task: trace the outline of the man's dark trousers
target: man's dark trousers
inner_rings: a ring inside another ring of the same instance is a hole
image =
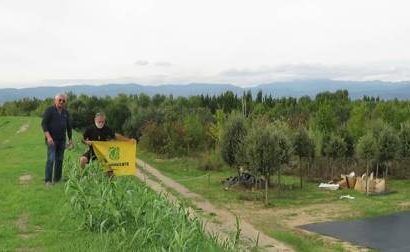
[[[62,166],[64,157],[65,141],[66,140],[54,140],[54,144],[50,145],[48,145],[47,155],[47,159],[45,173],[45,182],[57,182],[61,179],[62,175]],[[54,176],[52,181],[53,169],[53,165],[54,167]]]

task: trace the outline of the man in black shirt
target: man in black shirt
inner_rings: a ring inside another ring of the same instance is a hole
[[[108,141],[112,140],[131,141],[135,141],[135,139],[130,139],[123,136],[115,132],[105,124],[106,118],[103,113],[96,113],[94,120],[94,125],[87,128],[83,135],[83,143],[89,146],[89,150],[83,154],[80,158],[80,165],[83,169],[87,163],[91,160],[95,160],[96,156],[94,151],[92,147],[92,141]]]
[[[46,186],[51,185],[52,182],[58,182],[62,176],[62,168],[66,143],[66,133],[69,140],[69,145],[72,145],[72,128],[68,111],[64,108],[67,101],[67,96],[64,94],[57,94],[54,99],[54,105],[47,108],[44,113],[41,125],[45,136],[45,141],[47,145],[47,160],[45,170],[45,182]],[[53,174],[53,165],[54,167],[54,177]]]

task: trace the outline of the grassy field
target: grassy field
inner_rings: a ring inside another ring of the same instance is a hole
[[[11,250],[32,248],[42,250],[56,250],[63,249],[66,245],[60,241],[71,240],[74,244],[81,240],[89,240],[91,235],[77,230],[75,221],[67,221],[65,217],[67,213],[66,200],[64,196],[64,187],[62,183],[57,184],[51,188],[44,187],[44,171],[46,152],[44,141],[40,128],[40,120],[36,118],[16,117],[12,118],[0,117],[0,158],[2,162],[0,166],[1,174],[0,178],[2,199],[0,201],[0,250]],[[28,176],[27,181],[20,181],[20,176]],[[27,127],[25,131],[23,126]]]
[[[120,243],[118,236],[110,232],[95,232],[78,228],[83,225],[84,217],[74,212],[70,202],[70,195],[65,194],[65,183],[59,183],[51,187],[45,187],[43,182],[46,151],[39,118],[29,117],[0,117],[0,225],[0,251],[117,251]],[[286,222],[296,217],[301,209],[314,215],[322,206],[330,206],[335,209],[330,219],[348,219],[380,215],[410,209],[410,186],[408,181],[390,181],[390,187],[395,193],[383,196],[367,197],[361,193],[343,190],[332,192],[318,190],[317,184],[307,183],[302,191],[297,187],[298,178],[283,176],[285,186],[280,195],[273,189],[270,193],[268,208],[262,205],[262,192],[243,190],[224,190],[221,181],[229,176],[236,175],[234,171],[225,168],[220,171],[209,172],[198,169],[199,161],[195,159],[161,159],[150,153],[139,150],[138,157],[148,162],[193,191],[202,195],[217,205],[228,207],[233,211],[250,206],[255,210],[248,215],[259,216],[252,222],[267,234],[292,246],[298,251],[344,251],[343,247],[336,243],[326,241],[315,235],[301,233],[289,228]],[[84,147],[80,145],[82,149],[78,148],[66,152],[66,157],[70,163],[76,162]],[[339,200],[340,196],[347,194],[354,196],[356,200]],[[65,178],[76,168],[71,165],[65,167]],[[150,229],[151,224],[147,224],[147,232],[152,232],[154,242],[158,231]],[[212,239],[197,238],[206,243],[213,243]],[[150,198],[148,203],[157,202],[157,198]],[[149,247],[153,251],[160,250],[160,247]],[[169,208],[166,204],[161,203],[157,206]],[[150,237],[145,232],[142,237]],[[222,250],[217,246],[212,246],[217,250]],[[151,193],[143,189],[142,193]],[[80,135],[76,134],[77,142]],[[150,219],[156,219],[154,214]],[[172,220],[167,222],[172,226]]]
[[[205,236],[201,223],[187,218],[183,208],[174,208],[163,198],[158,196],[139,182],[132,178],[119,178],[111,181],[105,176],[88,175],[78,176],[77,160],[84,147],[67,150],[64,171],[64,179],[70,178],[67,182],[61,182],[47,188],[43,183],[46,151],[39,118],[29,117],[0,117],[0,194],[0,251],[135,251],[140,249],[146,251],[231,251],[233,247],[228,241],[226,248],[216,244],[216,237]],[[75,134],[77,144],[79,135]]]
[[[151,153],[141,150],[137,156],[160,170],[166,175],[178,181],[189,189],[202,195],[218,206],[224,206],[245,216],[249,209],[248,220],[267,234],[292,246],[298,251],[344,251],[344,247],[334,242],[329,242],[317,235],[300,232],[289,225],[290,222],[294,227],[298,217],[302,212],[314,216],[310,221],[326,220],[354,219],[387,214],[410,209],[410,185],[408,180],[390,180],[389,185],[393,193],[381,196],[367,196],[362,193],[347,189],[335,191],[319,190],[316,183],[305,183],[303,189],[299,189],[299,177],[283,176],[282,181],[284,186],[280,193],[275,189],[271,189],[269,193],[269,203],[267,207],[262,204],[263,192],[240,189],[224,190],[221,181],[230,176],[235,176],[236,172],[226,167],[220,171],[205,171],[198,169],[200,165],[198,160],[184,158],[162,159]],[[350,194],[355,200],[341,200],[340,196]],[[326,211],[328,207],[332,211]]]

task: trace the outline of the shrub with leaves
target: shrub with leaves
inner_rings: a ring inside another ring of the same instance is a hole
[[[324,139],[328,140],[327,141],[323,143],[323,153],[328,157],[332,158],[333,160],[344,157],[346,155],[347,147],[346,143],[345,143],[343,138],[334,134],[331,134],[330,137]]]
[[[379,136],[377,140],[378,146],[378,160],[381,162],[386,162],[391,160],[395,158],[399,149],[399,139],[393,128],[387,125],[384,125],[379,133]]]
[[[221,170],[225,164],[222,158],[219,154],[212,151],[208,152],[206,152],[201,155],[199,161],[199,168],[206,171],[210,171]]]
[[[357,145],[357,153],[359,157],[366,160],[366,175],[367,173],[368,175],[369,171],[370,162],[376,158],[378,151],[378,147],[375,138],[371,132],[368,132],[368,133],[360,138]],[[377,173],[376,171],[376,175],[377,177]]]
[[[370,132],[360,138],[357,145],[357,154],[358,154],[360,158],[367,160],[371,160],[375,158],[378,150],[376,140],[372,133],[370,133]]]
[[[249,164],[253,169],[257,171],[257,174],[262,174],[266,177],[265,184],[265,204],[267,204],[267,189],[270,177],[274,172],[278,172],[278,182],[280,187],[280,173],[281,165],[286,163],[289,161],[291,150],[291,145],[289,140],[285,134],[280,130],[270,125],[266,127],[253,127],[246,139],[246,157]]]
[[[331,161],[335,161],[345,157],[346,155],[347,149],[347,145],[342,137],[339,136],[334,134],[332,134],[328,137],[324,137],[324,141],[322,146],[323,150],[322,151],[325,156],[331,159]],[[331,178],[333,178],[334,174],[334,166],[332,162],[328,165],[330,166]]]
[[[299,161],[298,163],[299,167],[300,179],[300,186],[302,189],[303,185],[303,176],[302,161],[303,159],[307,159],[312,160],[310,159],[314,158],[315,152],[315,144],[313,139],[309,137],[308,133],[307,132],[304,128],[300,128],[294,136],[293,139],[293,150],[295,154],[299,157]]]
[[[298,130],[298,132],[294,135],[293,140],[294,155],[295,154],[302,158],[313,158],[315,153],[315,145],[313,139],[310,138],[307,132],[304,128],[302,128]]]
[[[237,113],[232,113],[227,121],[222,135],[221,144],[221,152],[223,160],[231,167],[235,167],[239,170],[239,166],[242,160],[243,156],[244,145],[245,139],[247,133],[246,120],[242,115]]]
[[[406,122],[401,124],[400,130],[398,135],[399,137],[400,144],[400,148],[399,152],[401,157],[406,158],[410,157],[410,121],[408,121]]]

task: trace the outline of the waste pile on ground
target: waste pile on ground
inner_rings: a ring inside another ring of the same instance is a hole
[[[257,178],[253,175],[247,172],[243,172],[239,175],[235,176],[231,176],[222,181],[222,185],[223,184],[225,189],[228,189],[233,186],[239,185],[244,186],[248,188],[256,187],[260,187],[264,185],[265,181],[261,178]]]
[[[349,173],[351,174],[346,175],[342,174],[341,179],[337,184],[341,187],[339,188],[344,188],[353,189],[360,192],[375,193],[375,194],[380,193],[384,193],[386,190],[386,182],[384,178],[375,178],[372,172],[368,177],[366,173],[361,176],[356,176],[354,172]]]

